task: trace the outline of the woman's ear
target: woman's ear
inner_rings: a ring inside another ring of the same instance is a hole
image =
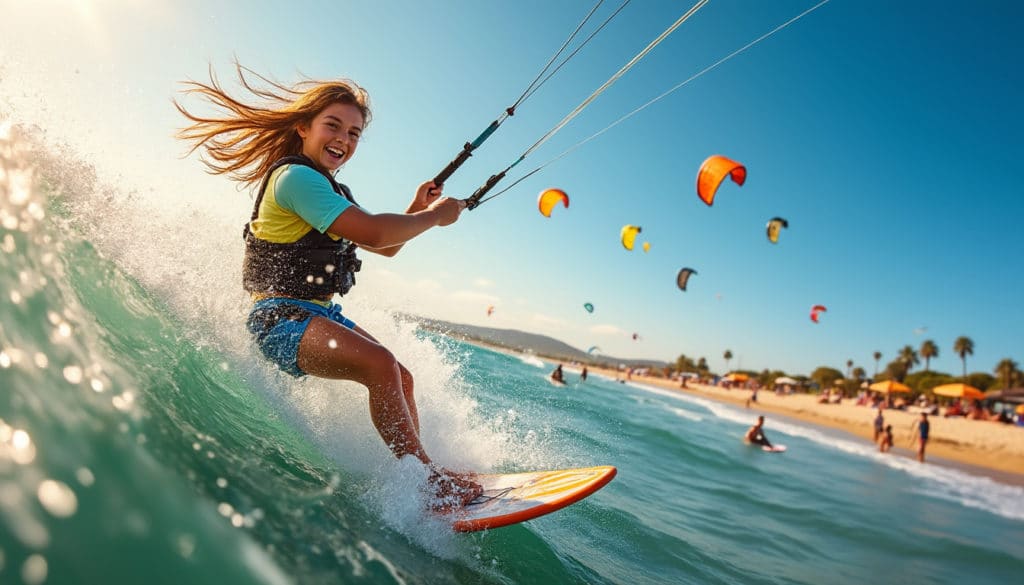
[[[295,131],[301,139],[305,140],[308,134],[309,130],[308,125],[304,122],[299,122],[295,127]]]

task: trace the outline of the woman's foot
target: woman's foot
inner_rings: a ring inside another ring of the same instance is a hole
[[[475,475],[471,473],[458,473],[444,468],[432,466],[428,483],[434,491],[435,499],[432,508],[439,511],[450,511],[468,504],[484,493],[482,486],[471,479]]]

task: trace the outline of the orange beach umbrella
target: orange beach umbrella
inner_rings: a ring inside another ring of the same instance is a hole
[[[895,380],[886,380],[884,381],[876,382],[870,385],[868,389],[875,391],[887,393],[906,393],[910,392],[910,388],[907,386]]]
[[[934,394],[938,395],[963,398],[968,399],[985,399],[985,393],[974,387],[961,383],[951,383],[938,386],[932,389]]]

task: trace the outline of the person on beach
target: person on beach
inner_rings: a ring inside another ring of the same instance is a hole
[[[881,434],[881,438],[878,442],[880,452],[888,452],[893,446],[892,424],[886,426],[884,430]]]
[[[763,432],[764,416],[760,415],[757,420],[757,421],[747,432],[745,436],[745,441],[754,444],[766,446],[772,448],[773,446]]]
[[[563,370],[562,368],[562,364],[559,364],[550,374],[551,379],[555,381],[563,384],[565,383],[564,378]]]
[[[588,374],[587,366],[586,368],[585,365],[582,369],[580,376],[580,380],[582,381],[586,381]]]
[[[357,203],[348,187],[337,182],[334,174],[353,157],[371,116],[367,91],[349,80],[305,81],[289,87],[273,82],[236,63],[238,79],[254,100],[248,101],[229,95],[211,72],[210,83],[187,81],[183,94],[199,96],[222,113],[196,115],[174,100],[174,105],[191,123],[177,135],[208,155],[202,160],[212,174],[226,174],[249,188],[258,188],[252,215],[244,230],[243,286],[254,301],[246,323],[263,355],[291,376],[355,381],[368,388],[371,422],[395,457],[414,456],[429,468],[429,483],[440,500],[438,507],[471,502],[483,491],[470,474],[454,472],[434,464],[422,445],[412,374],[384,345],[346,316],[332,297],[349,293],[361,264],[355,249],[392,257],[410,240],[432,228],[455,223],[466,205],[463,201],[441,196],[442,186],[429,181],[419,185],[405,213],[371,213]],[[252,76],[267,84],[266,89],[252,83]]]
[[[882,433],[883,432],[884,422],[883,412],[884,408],[879,404],[877,411],[876,417],[874,419],[874,437],[873,441],[877,444]]]
[[[745,405],[746,408],[750,408],[750,404],[752,403],[756,403],[757,401],[757,390],[758,389],[754,388],[751,394],[748,398]]]
[[[920,462],[924,462],[925,452],[926,445],[928,441],[930,429],[930,424],[927,413],[922,412],[920,415],[920,419],[912,424],[911,431],[912,435],[916,426],[918,447],[917,457]]]

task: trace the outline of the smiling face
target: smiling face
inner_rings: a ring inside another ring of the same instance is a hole
[[[297,131],[303,142],[302,153],[328,172],[333,172],[353,156],[362,133],[365,121],[361,110],[353,104],[335,103],[328,106],[318,113],[308,125],[302,123],[297,127]]]

